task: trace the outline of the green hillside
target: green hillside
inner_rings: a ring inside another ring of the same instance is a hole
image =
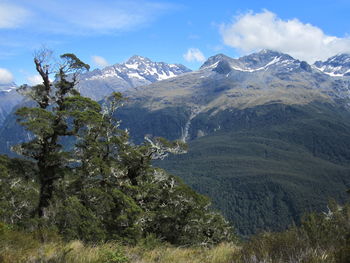
[[[277,104],[266,105],[239,111],[225,111],[214,116],[203,114],[193,121],[191,133],[195,134],[200,130],[204,130],[207,135],[193,140],[189,144],[189,150],[188,154],[170,157],[164,161],[156,163],[170,172],[181,177],[198,191],[211,197],[216,208],[220,209],[244,236],[264,230],[281,230],[293,222],[298,223],[301,217],[306,211],[317,210],[326,210],[326,203],[331,197],[343,202],[346,198],[346,190],[350,185],[350,115],[345,109],[329,104],[314,103],[308,105],[288,106]],[[221,130],[214,132],[210,132],[211,127],[220,126]]]

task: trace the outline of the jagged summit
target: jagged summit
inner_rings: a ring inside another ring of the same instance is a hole
[[[128,59],[125,63],[119,64],[115,64],[114,67],[120,69],[120,71],[125,71],[125,67],[128,70],[136,70],[139,75],[142,79],[142,77],[153,82],[168,78],[173,77],[180,74],[191,71],[191,70],[180,64],[168,64],[164,62],[152,62],[149,58],[137,55],[134,55]]]
[[[319,70],[331,76],[350,76],[350,54],[339,54],[332,57],[331,57],[325,61],[318,61],[314,63],[314,66]]]
[[[234,59],[226,55],[219,53],[219,54],[209,57],[200,68],[201,69],[209,68],[211,67],[215,67],[218,62],[223,61],[232,62],[230,61],[234,60]]]
[[[134,55],[130,57],[124,64],[128,64],[141,63],[150,63],[152,62],[149,58],[138,55]]]
[[[218,72],[218,71],[227,73],[229,68],[233,70],[245,72],[252,72],[266,70],[282,71],[287,72],[299,70],[310,71],[312,67],[306,63],[293,58],[289,55],[276,51],[264,49],[259,52],[244,56],[237,59],[231,58],[223,54],[219,54],[211,57],[204,63],[200,69],[211,69],[214,71]],[[217,71],[216,67],[220,67]],[[223,66],[225,69],[223,72]]]
[[[149,58],[137,55],[133,55],[126,62],[106,67],[102,69],[97,69],[91,72],[89,72],[80,76],[80,81],[78,87],[77,87],[81,94],[92,98],[98,100],[102,99],[114,91],[124,91],[131,88],[150,84],[157,81],[167,79],[191,71],[191,70],[180,64],[169,64],[162,62],[152,62]]]
[[[238,59],[241,63],[243,63],[246,68],[256,70],[262,69],[274,64],[288,64],[293,63],[297,60],[287,54],[286,54],[276,51],[264,49],[262,51],[245,56],[242,57]]]

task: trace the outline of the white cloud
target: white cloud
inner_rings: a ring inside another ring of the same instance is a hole
[[[195,48],[189,48],[187,52],[183,55],[184,59],[189,62],[195,62],[193,61],[200,62],[204,62],[205,60],[205,58],[203,54],[199,49]]]
[[[40,75],[36,74],[36,75],[29,76],[26,78],[28,83],[28,84],[33,86],[35,85],[42,84],[43,82],[42,77],[41,79]]]
[[[0,84],[8,84],[12,82],[13,82],[14,78],[11,72],[8,70],[4,68],[0,68]]]
[[[24,23],[29,17],[30,16],[30,12],[23,8],[12,4],[2,3],[0,3],[0,28],[14,28],[18,27]]]
[[[104,58],[100,56],[92,56],[92,59],[95,65],[102,68],[105,67],[107,67],[109,65],[108,61]]]
[[[241,52],[246,53],[263,49],[270,49],[290,54],[290,55],[301,60],[305,60],[311,63],[317,60],[324,60],[338,53],[350,53],[350,38],[343,38],[327,35],[319,28],[310,24],[305,24],[297,19],[287,20],[282,20],[275,14],[267,10],[260,13],[254,13],[250,12],[235,18],[231,24],[225,24],[221,25],[220,30],[224,43],[229,46],[239,49]]]

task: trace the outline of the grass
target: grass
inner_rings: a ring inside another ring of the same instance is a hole
[[[112,242],[97,244],[85,244],[78,240],[74,241],[66,242],[61,241],[58,237],[53,238],[44,243],[39,242],[34,234],[13,231],[9,231],[7,235],[3,235],[0,244],[0,263],[38,262],[63,263],[126,263],[130,262],[135,263],[214,263],[226,263],[231,262],[235,254],[239,249],[235,244],[223,243],[211,248],[196,247],[186,248],[173,247],[167,244],[159,244],[155,247],[149,248],[142,244],[134,247],[124,246],[117,242]]]
[[[121,246],[116,243],[108,243],[100,245],[85,245],[79,241],[72,241],[68,243],[58,242],[50,242],[38,245],[29,249],[9,248],[11,247],[3,248],[1,252],[0,262],[6,263],[25,262],[46,262],[59,263],[63,262],[72,263],[92,263],[103,262],[118,263],[129,262],[128,258],[121,251]]]
[[[209,249],[207,248],[176,248],[172,247],[162,248],[158,248],[138,254],[142,257],[137,261],[131,261],[137,263],[151,263],[156,262],[163,263],[224,263],[231,262],[235,254],[239,249],[235,244],[224,243]]]
[[[44,230],[45,238],[44,242],[37,231],[31,232],[21,230],[17,230],[8,225],[0,224],[0,263],[20,263],[24,262],[31,263],[107,263],[184,263],[226,263],[230,262],[239,249],[237,245],[230,243],[223,243],[211,248],[199,247],[175,247],[167,243],[164,243],[152,236],[144,239],[135,246],[126,246],[116,241],[87,244],[77,240],[66,242],[54,231]]]
[[[320,238],[325,237],[326,244],[322,245],[321,239],[314,242],[310,242],[310,236],[299,229],[294,227],[287,231],[276,233],[263,233],[254,237],[250,240],[240,244],[222,243],[210,248],[202,247],[175,247],[165,243],[159,243],[151,248],[141,243],[136,246],[126,246],[114,241],[100,244],[85,244],[78,240],[67,242],[52,239],[44,243],[39,242],[34,235],[21,232],[12,232],[7,236],[1,236],[0,245],[0,263],[19,263],[23,262],[32,263],[151,263],[265,263],[303,262],[314,263],[347,263],[350,258],[350,247],[337,237],[337,246],[331,244],[334,240],[328,241],[327,231],[318,233]],[[344,233],[348,232],[344,228]]]

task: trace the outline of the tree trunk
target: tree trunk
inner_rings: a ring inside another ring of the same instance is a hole
[[[41,218],[45,217],[45,210],[49,205],[53,195],[54,188],[55,168],[56,167],[42,167],[42,169],[41,170],[39,166],[40,180],[40,184],[41,184],[39,196],[39,201],[37,209],[37,213],[39,217],[40,218]]]

